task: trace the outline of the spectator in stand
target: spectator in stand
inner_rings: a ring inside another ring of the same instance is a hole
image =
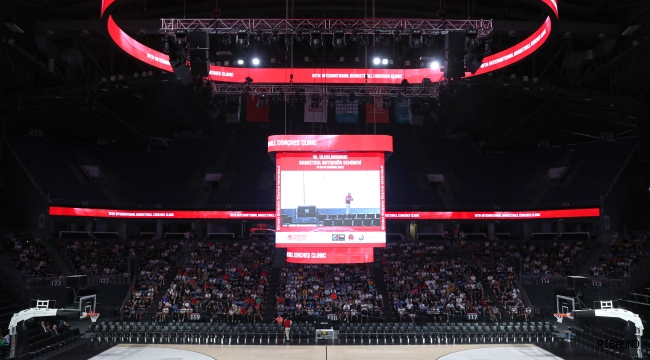
[[[19,271],[21,275],[28,277],[62,277],[60,269],[56,266],[41,239],[28,234],[23,234],[7,233],[5,234],[0,234],[0,249],[12,258],[14,268]]]

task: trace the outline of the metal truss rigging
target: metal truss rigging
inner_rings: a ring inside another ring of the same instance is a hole
[[[244,94],[253,95],[284,95],[286,99],[297,94],[308,96],[312,95],[329,96],[348,96],[353,93],[356,97],[363,98],[364,96],[375,97],[398,97],[421,98],[437,98],[441,87],[440,83],[435,83],[428,86],[420,85],[398,86],[325,86],[303,85],[262,85],[211,83],[213,94],[218,95],[240,95]]]
[[[335,32],[342,32],[346,34],[373,34],[377,32],[394,35],[395,31],[407,36],[412,30],[420,30],[423,35],[439,35],[448,32],[458,32],[472,29],[477,31],[478,38],[484,38],[488,36],[493,28],[492,20],[450,20],[434,19],[430,20],[418,19],[287,19],[161,19],[161,32],[172,34],[179,31],[202,31],[217,34],[235,34],[239,31],[254,32],[260,31],[265,32],[273,32],[282,35],[294,35],[301,31],[307,33],[313,30],[318,30],[324,34],[331,34]]]

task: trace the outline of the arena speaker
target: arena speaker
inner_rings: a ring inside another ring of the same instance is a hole
[[[444,75],[446,79],[458,78],[465,76],[464,59],[466,50],[465,47],[465,32],[450,32],[445,35],[445,44]]]
[[[188,40],[190,48],[190,67],[192,76],[208,77],[210,65],[209,58],[209,38],[207,33],[203,32],[191,32],[188,36]]]
[[[645,161],[650,161],[650,120],[644,120],[637,123],[637,132],[639,148],[639,156],[640,160]]]

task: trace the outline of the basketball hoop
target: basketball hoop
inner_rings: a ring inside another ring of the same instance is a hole
[[[93,323],[95,323],[100,315],[100,313],[87,313],[87,317],[91,317],[90,318]]]
[[[568,314],[564,313],[554,313],[556,314],[552,314],[556,317],[558,323],[562,323],[563,319],[564,318],[568,316]]]

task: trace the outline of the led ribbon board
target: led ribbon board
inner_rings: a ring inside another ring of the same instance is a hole
[[[233,83],[244,83],[247,77],[255,79],[256,83],[285,84],[384,84],[399,85],[405,79],[412,84],[420,84],[423,78],[429,78],[433,82],[439,81],[443,75],[439,69],[422,68],[418,69],[371,69],[341,68],[257,68],[212,66],[210,68],[210,79],[214,81]],[[550,35],[553,21],[558,19],[558,9],[557,0],[531,0],[541,5],[544,10],[549,14],[540,27],[531,35],[521,42],[507,49],[484,58],[481,67],[474,75],[485,74],[513,64],[527,57],[541,47],[548,39]],[[131,0],[103,0],[101,10],[102,22],[105,26],[108,34],[115,44],[127,53],[137,59],[150,65],[169,72],[173,71],[169,61],[169,56],[146,46],[138,42],[122,30],[115,21],[112,15],[113,10],[120,4]],[[466,77],[474,76],[470,73],[466,73]]]
[[[276,219],[276,211],[227,211],[205,210],[198,211],[176,210],[133,210],[65,207],[49,206],[49,216],[110,218],[123,219],[191,219],[195,220],[206,219],[216,219],[220,220],[227,219],[238,220],[242,219],[271,220]],[[444,211],[434,212],[430,211],[410,212],[385,212],[386,221],[405,220],[463,220],[482,221],[505,220],[527,220],[600,217],[600,208],[578,208],[576,209],[544,210],[516,211]]]

